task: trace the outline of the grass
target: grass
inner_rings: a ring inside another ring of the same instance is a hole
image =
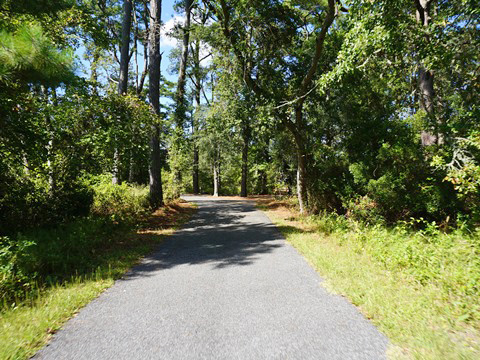
[[[83,307],[109,287],[142,257],[152,251],[166,236],[171,234],[188,219],[194,210],[193,206],[181,201],[169,204],[148,217],[139,228],[132,227],[125,233],[118,231],[113,234],[115,241],[107,240],[104,246],[96,246],[93,256],[98,266],[94,269],[84,271],[60,282],[50,285],[39,286],[34,292],[29,291],[29,296],[14,306],[4,306],[0,316],[0,359],[25,359],[30,357],[47,343],[50,338],[63,324]]]
[[[480,264],[479,259],[480,245],[477,234],[466,236],[436,232],[413,231],[401,226],[389,229],[383,226],[363,226],[339,216],[331,215],[301,217],[289,201],[279,201],[271,198],[256,200],[259,207],[266,212],[287,239],[316,269],[326,279],[325,286],[332,292],[345,296],[391,340],[388,353],[390,359],[480,359],[480,301],[479,290]]]

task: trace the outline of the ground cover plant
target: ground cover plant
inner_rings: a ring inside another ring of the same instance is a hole
[[[479,257],[480,245],[478,232],[468,233],[461,229],[446,233],[431,223],[423,224],[423,229],[418,230],[418,220],[391,227],[381,224],[367,224],[331,213],[306,217],[299,214],[291,200],[277,200],[270,198],[257,200],[259,205],[275,223],[286,238],[317,270],[327,280],[325,285],[331,291],[345,296],[365,314],[392,342],[389,351],[390,358],[447,359],[476,359],[480,353],[480,290],[479,286],[480,266]]]
[[[171,201],[164,207],[152,213],[149,209],[147,197],[148,190],[144,187],[121,185],[112,185],[109,178],[107,182],[97,181],[93,186],[94,195],[91,215],[51,228],[32,230],[19,234],[14,239],[2,238],[0,264],[0,293],[2,297],[2,306],[0,310],[0,358],[11,359],[28,358],[44,345],[55,331],[81,308],[109,287],[143,256],[154,250],[162,241],[164,237],[174,232],[177,227],[187,220],[194,209],[192,205],[179,200]]]

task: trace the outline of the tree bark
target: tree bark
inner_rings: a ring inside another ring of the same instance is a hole
[[[90,81],[94,82],[93,89],[93,93],[94,95],[98,95],[98,63],[100,59],[100,51],[96,46],[93,51],[93,60],[90,67],[91,72]]]
[[[120,183],[120,176],[119,171],[120,157],[119,150],[117,144],[118,141],[116,135],[114,138],[115,144],[115,146],[113,158],[112,177],[112,185],[116,185]]]
[[[139,31],[138,21],[136,16],[136,12],[134,10],[134,18],[133,16],[134,22],[134,38],[133,42],[134,44],[134,54],[135,74],[135,84],[136,94],[138,94],[139,90],[139,74],[138,53],[138,29]]]
[[[419,89],[419,106],[421,110],[425,111],[428,117],[432,117],[434,114],[434,98],[435,94],[434,89],[434,72],[424,67],[422,63],[419,66],[418,83]],[[416,7],[416,14],[417,22],[425,27],[429,26],[431,19],[431,12],[432,0],[413,0]],[[431,145],[436,143],[439,144],[443,143],[443,137],[440,133],[437,127],[436,136],[427,131],[422,131],[421,136],[422,145],[426,146]],[[428,44],[429,42],[428,36],[425,36],[425,43]]]
[[[47,153],[47,172],[49,187],[48,191],[51,196],[54,193],[56,185],[55,178],[55,174],[54,161],[52,160],[54,156],[54,134],[53,127],[51,121],[50,110],[45,111],[45,116],[46,126],[48,134],[48,142],[46,147]],[[45,106],[48,107],[49,99],[48,88],[42,85],[41,90]]]
[[[217,144],[215,144],[214,147],[213,170],[213,177],[214,189],[213,196],[218,197],[220,193],[221,189],[220,168],[220,150]]]
[[[200,190],[199,189],[199,153],[198,148],[195,143],[194,145],[193,152],[193,180],[192,178],[193,184],[193,193],[195,194],[199,194]]]
[[[130,183],[134,183],[136,179],[136,169],[135,156],[133,153],[133,151],[131,151],[130,156],[129,166],[128,177],[128,182]]]
[[[200,62],[199,56],[200,48],[200,42],[198,39],[195,43],[194,61],[195,89],[195,99],[196,105],[195,116],[192,117],[192,128],[193,150],[193,167],[192,171],[193,191],[194,195],[199,193],[199,153],[198,149],[196,136],[197,126],[197,122],[201,105],[201,85]]]
[[[129,53],[130,38],[132,18],[132,0],[124,0],[123,9],[122,31],[120,61],[120,69],[118,87],[118,92],[121,96],[127,93],[128,79],[128,74],[129,62],[130,58]]]
[[[303,118],[303,106],[298,106],[295,108],[296,128],[294,135],[295,142],[296,146],[297,158],[297,195],[300,209],[300,213],[305,213],[308,205],[307,188],[307,160],[306,145],[304,139],[302,135],[304,133]]]
[[[132,0],[124,0],[123,9],[122,32],[120,62],[120,69],[118,87],[118,95],[124,95],[127,93],[128,81],[129,54],[130,37],[132,17]],[[113,162],[113,168],[112,183],[117,185],[120,181],[119,175],[120,153],[117,138],[115,140],[115,146]]]
[[[151,107],[157,121],[160,119],[160,66],[161,62],[160,45],[161,13],[161,0],[150,0],[150,19],[149,42],[149,98]],[[160,132],[160,127],[157,122],[152,128],[152,133],[150,143],[149,186],[150,204],[155,209],[163,205],[163,197],[161,171]]]
[[[213,168],[213,173],[214,187],[213,196],[218,197],[219,195],[219,168],[217,163],[215,161]]]
[[[265,195],[268,194],[267,183],[267,175],[265,171],[263,169],[260,176],[260,193],[261,195]]]
[[[183,122],[185,117],[185,99],[186,69],[188,56],[189,42],[190,29],[191,15],[193,0],[185,0],[185,23],[183,29],[183,35],[182,50],[179,68],[179,72],[177,85],[176,96],[176,116],[177,126],[183,126]]]
[[[240,196],[243,197],[247,197],[248,195],[247,183],[248,177],[248,143],[244,141],[242,152],[242,168],[241,187],[241,191]]]
[[[149,48],[148,44],[148,40],[146,41],[142,41],[143,46],[144,50],[144,66],[136,92],[137,96],[140,96],[143,89],[145,80],[149,70],[149,61],[148,48]],[[145,16],[144,17],[144,22],[146,33],[149,33],[149,26],[148,15],[147,15]],[[146,14],[149,14],[149,10],[145,9]]]
[[[193,0],[184,0],[185,6],[185,23],[183,29],[183,37],[182,48],[176,92],[175,97],[175,102],[174,121],[176,126],[172,149],[171,150],[173,154],[179,154],[181,145],[184,135],[184,127],[187,107],[185,97],[186,73],[189,45],[190,23]],[[180,184],[182,179],[180,170],[174,161],[172,168],[175,183]]]
[[[419,90],[420,94],[419,99],[419,105],[421,110],[424,110],[429,117],[433,115],[433,108],[434,86],[433,88],[434,80],[434,75],[432,71],[426,70],[422,65],[419,70]],[[434,143],[439,143],[439,134],[434,135],[427,131],[423,130],[421,136],[422,145],[426,146],[436,144]]]
[[[262,169],[259,171],[260,175],[259,174],[260,181],[259,192],[262,196],[268,194],[267,181],[268,180],[266,170]],[[270,162],[269,161],[269,156],[268,147],[265,147],[262,152],[262,161],[266,163]]]
[[[242,160],[241,183],[241,188],[240,197],[248,197],[247,181],[248,183],[248,155],[250,135],[250,131],[249,127],[248,120],[245,120],[243,125],[242,134],[243,141],[242,154]]]

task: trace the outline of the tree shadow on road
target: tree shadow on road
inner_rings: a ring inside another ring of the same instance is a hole
[[[261,254],[270,253],[283,245],[282,237],[274,225],[265,217],[259,214],[251,202],[225,200],[197,200],[199,207],[198,211],[187,224],[174,234],[166,239],[153,254],[144,258],[141,263],[129,271],[125,276],[125,280],[152,275],[155,270],[166,269],[185,264],[192,265],[208,263],[212,263],[212,269],[220,269],[233,266],[246,266],[254,263]]]

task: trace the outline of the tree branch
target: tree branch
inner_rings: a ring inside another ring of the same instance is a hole
[[[256,81],[251,77],[251,69],[247,66],[247,62],[242,52],[238,47],[238,42],[236,38],[234,33],[229,29],[229,24],[230,16],[228,7],[224,0],[220,0],[221,9],[221,13],[215,6],[213,6],[209,0],[205,0],[206,5],[207,5],[211,12],[215,14],[222,27],[222,31],[225,37],[229,40],[235,55],[239,61],[242,67],[243,71],[243,79],[249,88],[258,96],[263,96],[268,98],[264,89],[260,88]]]
[[[334,20],[335,16],[335,0],[328,0],[328,9],[326,17],[322,25],[321,31],[317,36],[315,43],[315,52],[309,69],[303,80],[299,90],[297,93],[298,102],[296,103],[299,105],[303,104],[306,98],[305,96],[309,91],[309,87],[312,81],[317,70],[318,65],[323,49],[326,36],[329,28],[332,24]]]

